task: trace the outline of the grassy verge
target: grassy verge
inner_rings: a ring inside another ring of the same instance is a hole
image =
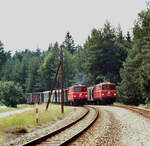
[[[140,104],[139,107],[141,108],[150,109],[150,104],[146,105],[144,104]]]
[[[125,105],[125,104],[117,102],[114,102],[113,105]]]
[[[71,108],[69,107],[64,107],[64,114],[61,113],[61,106],[59,105],[54,105],[50,104],[49,107],[48,111],[46,113],[45,110],[46,104],[41,104],[43,105],[39,105],[39,122],[40,123],[36,124],[36,115],[35,111],[36,107],[34,106],[32,106],[32,109],[28,111],[26,111],[22,113],[9,116],[2,118],[0,118],[0,136],[7,135],[8,133],[25,132],[29,131],[40,126],[44,126],[49,125],[58,119],[62,118],[63,117],[71,111]]]

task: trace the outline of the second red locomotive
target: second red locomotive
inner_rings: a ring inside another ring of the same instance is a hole
[[[67,98],[68,96],[68,102],[70,102],[70,103],[75,105],[84,104],[87,102],[88,98],[88,93],[87,88],[89,87],[82,85],[75,85],[73,86],[68,88],[68,93]]]

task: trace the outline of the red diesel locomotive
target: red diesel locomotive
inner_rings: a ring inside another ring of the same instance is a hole
[[[89,103],[90,104],[99,104],[97,105],[104,104],[114,104],[112,103],[116,101],[116,84],[108,82],[104,82],[99,84],[92,86],[94,87],[88,87],[84,85],[75,85],[68,88],[64,90],[64,104],[69,105],[81,105]],[[50,99],[50,102],[53,103],[61,103],[61,90],[54,90]],[[48,102],[49,95],[50,91],[47,91],[43,92],[38,92],[41,94],[38,94],[39,99],[39,103],[46,102]],[[28,103],[30,103],[34,102],[34,99],[32,99],[34,96],[35,94],[37,98],[37,93],[28,93],[27,95],[27,99]]]
[[[87,102],[88,98],[88,93],[87,88],[89,87],[82,85],[75,85],[73,86],[68,88],[67,96],[68,100],[68,102],[69,102],[74,105],[85,104]]]
[[[112,103],[116,101],[116,84],[108,82],[104,82],[99,84],[98,84],[94,86],[93,87],[91,96],[93,96],[90,98],[94,98],[91,100],[93,100],[95,104],[114,104]]]

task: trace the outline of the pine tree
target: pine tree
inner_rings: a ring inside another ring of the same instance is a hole
[[[129,55],[127,60],[125,64],[124,65],[124,70],[121,71],[121,75],[122,79],[121,86],[119,87],[120,99],[125,102],[125,103],[138,105],[138,104],[146,102],[146,99],[150,100],[150,77],[149,79],[150,73],[150,66],[149,64],[150,60],[149,55],[150,57],[150,9],[148,9],[138,14],[138,18],[136,23],[133,29],[133,46],[131,50],[129,51]]]
[[[52,48],[52,50],[50,51],[48,51],[48,53],[44,60],[43,64],[41,64],[40,68],[40,72],[42,79],[42,84],[45,90],[49,90],[51,86],[52,82],[56,72],[57,68],[60,58],[59,46],[57,42],[56,42]]]
[[[116,82],[120,81],[120,76],[119,72],[122,65],[126,58],[127,54],[124,43],[125,43],[125,41],[121,30],[120,30],[117,35],[116,32],[109,22],[106,22],[103,28],[99,30],[95,29],[92,30],[91,34],[92,35],[88,37],[88,39],[84,45],[84,47],[87,51],[87,59],[86,57],[87,62],[85,64],[85,69],[88,76],[89,79],[90,77],[90,82],[94,82],[91,84],[96,84],[103,81],[107,81]]]
[[[64,48],[68,50],[72,55],[75,53],[76,49],[74,41],[71,34],[69,33],[71,32],[67,32],[66,36],[65,37],[65,41],[63,43]]]
[[[9,59],[11,55],[10,52],[5,52],[4,49],[3,44],[0,40],[0,81],[2,77],[1,78],[2,74],[2,73],[4,65],[8,59]]]

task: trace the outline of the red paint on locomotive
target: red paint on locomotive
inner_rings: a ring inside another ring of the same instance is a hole
[[[94,86],[93,91],[93,98],[96,99],[114,99],[115,102],[116,96],[116,84],[108,82],[103,82],[105,83],[101,83]]]
[[[72,100],[70,101],[75,100],[86,99],[87,101],[88,97],[88,93],[87,89],[88,87],[87,86],[79,85],[74,85],[76,86],[69,87],[68,90],[68,100]]]

